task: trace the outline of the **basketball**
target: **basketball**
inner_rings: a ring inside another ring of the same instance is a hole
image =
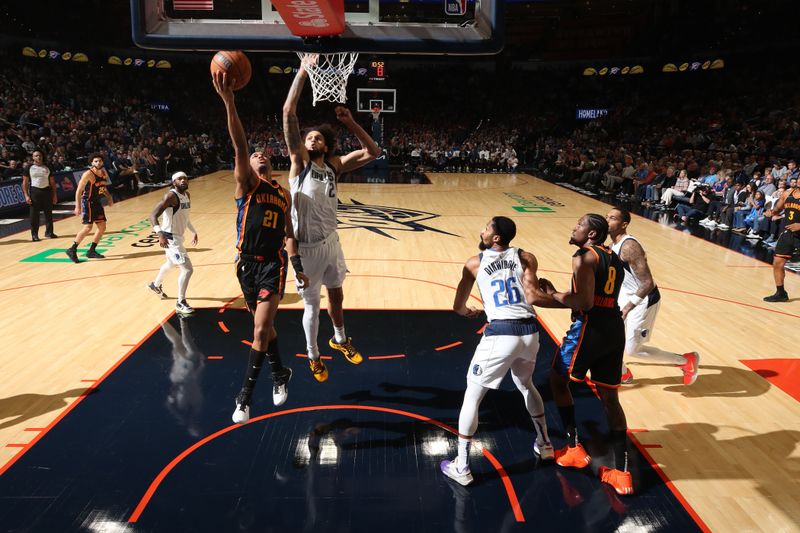
[[[245,87],[250,80],[252,72],[250,61],[244,53],[240,51],[219,51],[213,56],[210,66],[210,70],[213,76],[218,71],[227,72],[229,77],[231,77],[236,81],[232,89],[237,91]]]

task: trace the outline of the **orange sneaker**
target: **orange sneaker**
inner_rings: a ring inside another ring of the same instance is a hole
[[[309,366],[312,373],[315,379],[319,382],[325,382],[328,378],[328,370],[320,358],[316,360],[309,358]]]
[[[600,466],[599,471],[601,482],[611,485],[618,495],[629,495],[633,494],[632,479],[630,472],[625,472],[618,470]]]
[[[682,355],[686,358],[686,363],[682,365],[678,365],[683,372],[683,381],[684,385],[691,385],[696,381],[699,368],[699,354],[696,352],[689,352]]]
[[[624,385],[632,384],[633,382],[633,375],[630,369],[626,369],[626,370],[621,376],[621,384],[626,384]]]
[[[351,339],[349,336],[344,343],[337,343],[334,336],[329,341],[329,346],[343,353],[348,362],[358,365],[363,361],[363,357],[356,348],[352,346]]]
[[[589,465],[591,458],[580,443],[576,447],[566,447],[555,451],[555,455],[556,463],[564,467],[583,468]]]

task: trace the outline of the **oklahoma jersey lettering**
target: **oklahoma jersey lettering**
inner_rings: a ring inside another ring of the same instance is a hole
[[[237,242],[236,246],[240,253],[261,256],[270,257],[284,247],[286,218],[288,205],[283,189],[274,179],[270,182],[260,179],[258,185],[248,194],[236,201],[238,211],[237,218]]]

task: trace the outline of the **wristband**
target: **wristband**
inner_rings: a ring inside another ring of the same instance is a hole
[[[290,257],[290,259],[295,273],[302,273],[303,271],[301,256],[297,255],[294,255]]]
[[[634,306],[638,306],[643,300],[643,298],[636,295],[634,295],[629,298],[629,302],[633,304]]]
[[[156,233],[161,233],[162,231],[161,226],[157,224],[153,226],[153,231]]]

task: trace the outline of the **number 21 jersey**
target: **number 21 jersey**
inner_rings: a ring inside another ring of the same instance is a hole
[[[519,255],[519,249],[511,247],[499,252],[491,249],[484,250],[480,255],[480,264],[477,275],[477,283],[484,305],[485,314],[490,322],[494,320],[521,319],[535,317],[534,308],[526,302],[522,283],[523,271]]]

